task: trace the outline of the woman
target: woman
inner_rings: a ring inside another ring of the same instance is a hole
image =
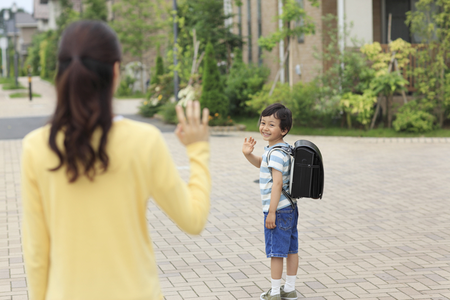
[[[210,179],[208,163],[210,153],[207,126],[208,110],[204,108],[202,121],[198,102],[188,104],[185,117],[182,109],[177,106],[177,114],[180,121],[175,133],[186,147],[190,163],[191,176],[188,185],[181,180],[160,132],[154,126],[112,116],[112,96],[119,82],[120,47],[115,33],[105,23],[90,21],[82,21],[71,24],[62,35],[58,57],[58,67],[56,79],[57,107],[49,125],[35,130],[24,138],[22,162],[23,245],[30,300],[56,299],[91,300],[145,300],[162,299],[157,273],[155,258],[147,229],[146,212],[147,201],[151,196],[164,212],[185,231],[192,234],[199,234],[205,225],[209,209]]]

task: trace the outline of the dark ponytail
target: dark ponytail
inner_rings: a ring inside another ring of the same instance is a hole
[[[107,135],[112,125],[113,112],[112,108],[114,64],[120,62],[121,56],[120,47],[115,32],[102,22],[92,21],[81,21],[71,24],[64,32],[61,39],[58,56],[58,68],[56,77],[57,103],[56,109],[51,122],[49,145],[59,158],[59,165],[50,171],[55,171],[66,165],[66,172],[70,182],[75,182],[80,175],[85,175],[92,181],[96,174],[95,163],[98,159],[104,172],[108,169],[109,158],[105,150],[107,141]],[[101,131],[101,137],[98,147],[94,147],[91,140],[94,132],[98,127]],[[64,135],[64,149],[59,149],[55,139],[60,130]]]

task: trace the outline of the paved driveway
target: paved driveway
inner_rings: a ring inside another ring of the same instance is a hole
[[[300,256],[297,289],[301,299],[347,299],[383,299],[450,299],[450,139],[380,139],[307,137],[319,146],[324,157],[326,180],[323,200],[305,199],[299,202],[300,214],[299,226]],[[212,207],[208,224],[201,236],[190,236],[183,233],[151,202],[148,209],[149,227],[155,248],[163,290],[167,300],[192,299],[259,299],[259,294],[270,287],[269,259],[264,256],[263,223],[258,187],[254,180],[258,179],[258,169],[247,163],[241,152],[243,132],[226,136],[211,136],[212,157],[211,164],[213,182]],[[19,166],[20,140],[2,140],[0,147],[0,299],[19,300],[28,299],[20,239],[20,185]],[[183,148],[172,133],[163,133],[182,176],[188,178],[188,162]],[[257,140],[256,154],[262,154],[263,142],[255,133]],[[294,142],[300,136],[288,136],[287,141]]]

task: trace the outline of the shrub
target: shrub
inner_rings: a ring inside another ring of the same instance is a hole
[[[178,119],[176,113],[175,106],[177,105],[176,103],[168,102],[167,103],[161,106],[159,110],[159,116],[160,114],[163,118],[164,122],[171,124],[176,124],[178,123]]]
[[[228,115],[229,106],[229,102],[227,97],[225,97],[224,92],[223,84],[221,78],[217,65],[214,54],[214,50],[212,44],[208,43],[206,48],[204,65],[202,93],[200,100],[202,108],[206,107],[210,110],[210,115],[218,114],[223,116]]]
[[[289,84],[285,83],[286,84],[277,83],[271,96],[269,94],[271,88],[271,84],[264,85],[262,89],[254,95],[250,95],[250,100],[246,101],[246,105],[250,108],[256,113],[259,114],[268,106],[275,103],[281,103],[285,105],[288,103],[292,103],[293,101],[291,98],[292,96]]]
[[[142,116],[147,117],[153,117],[160,109],[163,104],[158,102],[156,103],[152,103],[152,101],[146,100],[145,99],[139,107],[139,112]]]
[[[435,127],[436,117],[430,113],[424,110],[420,101],[414,100],[416,101],[411,101],[401,107],[396,115],[396,119],[392,123],[394,130],[398,132],[401,131],[417,133],[421,133],[433,130]]]
[[[317,82],[302,83],[304,82],[297,82],[292,88],[291,93],[291,97],[287,98],[286,104],[291,111],[293,116],[294,124],[302,126],[306,126],[317,125],[317,122],[320,120],[316,105],[320,96],[320,89],[316,83]]]
[[[174,86],[173,77],[169,74],[164,74],[160,76],[159,77],[159,83],[151,84],[147,91],[146,99],[150,100],[154,98],[159,98],[158,102],[159,101],[162,101],[164,103],[168,101],[174,94]]]
[[[259,114],[268,106],[274,103],[281,103],[287,106],[292,112],[293,120],[296,125],[306,126],[310,126],[317,122],[320,119],[317,111],[315,107],[320,96],[320,89],[315,82],[306,83],[298,82],[291,88],[286,82],[285,84],[277,83],[271,96],[269,94],[271,88],[271,84],[265,85],[262,90],[255,94],[250,96],[251,100],[247,101],[246,103],[255,113]]]
[[[45,33],[41,34],[35,34],[32,39],[32,43],[30,47],[28,49],[28,55],[26,61],[26,66],[24,67],[31,66],[32,74],[36,76],[40,75],[39,71],[40,67],[40,45],[45,36],[44,37]]]
[[[116,93],[117,96],[131,96],[133,93],[133,85],[135,82],[137,80],[128,75],[126,75],[121,81],[117,90]]]
[[[374,105],[377,100],[374,94],[370,90],[366,90],[363,95],[354,94],[352,93],[347,93],[342,96],[340,103],[341,109],[346,113],[347,123],[348,128],[351,129],[352,128],[352,124],[351,120],[352,116],[356,116],[356,120],[361,124],[367,129],[372,117]]]
[[[221,116],[217,113],[213,116],[209,116],[209,120],[208,124],[211,126],[230,126],[234,125],[234,121],[232,120],[230,116],[224,117],[225,116]]]
[[[252,64],[248,65],[242,62],[242,53],[240,49],[236,48],[234,61],[226,81],[225,94],[230,102],[230,113],[233,115],[242,115],[249,112],[249,110],[245,103],[250,99],[250,95],[254,94],[261,90],[270,72],[270,70],[266,67],[259,67]]]

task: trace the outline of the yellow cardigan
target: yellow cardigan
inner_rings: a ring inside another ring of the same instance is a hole
[[[29,133],[23,140],[22,176],[23,228],[22,235],[23,247],[30,300],[151,300],[162,299],[153,249],[147,226],[146,214],[147,200],[151,197],[168,216],[183,230],[191,234],[199,234],[205,226],[210,205],[209,198],[211,187],[209,168],[210,147],[208,142],[198,142],[187,146],[187,152],[190,163],[190,177],[188,185],[180,177],[163,138],[158,129],[153,126],[126,119],[114,122],[108,135],[107,152],[111,161],[107,172],[97,175],[92,183],[83,175],[74,183],[68,182],[64,166],[55,172],[47,171],[58,165],[58,158],[48,147],[49,125]],[[63,133],[58,133],[57,142],[62,150]],[[92,140],[97,145],[101,131],[96,131]]]

